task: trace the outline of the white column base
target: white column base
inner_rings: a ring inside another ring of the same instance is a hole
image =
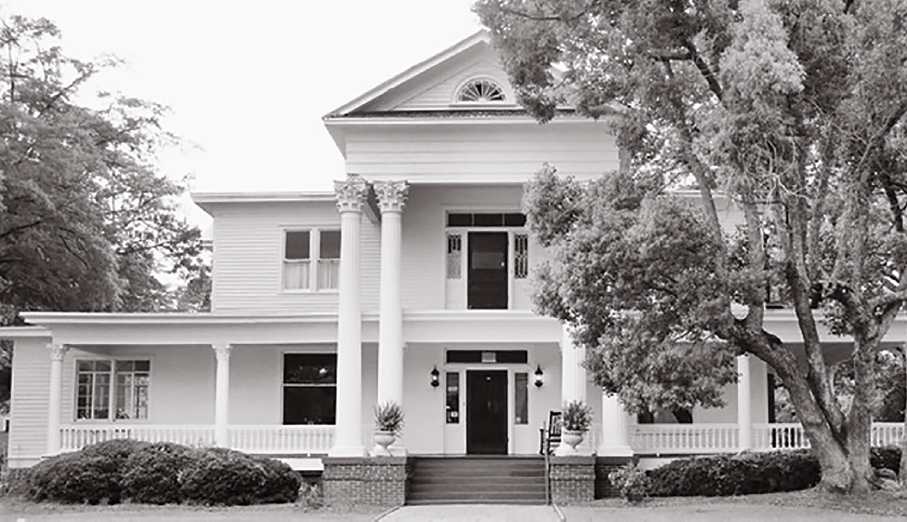
[[[364,446],[358,445],[342,446],[334,445],[330,450],[328,454],[329,457],[363,457],[367,455]]]
[[[618,397],[602,393],[602,412],[601,416],[602,428],[602,435],[596,450],[598,457],[631,457],[634,453],[629,443],[628,422],[628,416]]]

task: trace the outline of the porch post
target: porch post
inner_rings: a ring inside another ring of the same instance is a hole
[[[586,401],[586,371],[583,365],[585,358],[585,348],[581,345],[574,344],[568,328],[565,324],[562,329],[561,351],[562,359],[562,403],[574,401]]]
[[[216,360],[215,419],[215,444],[220,447],[229,447],[228,435],[230,359],[232,346],[228,344],[216,344],[211,346],[215,352]]]
[[[408,192],[408,184],[404,181],[375,182],[374,187],[381,212],[380,303],[377,399],[379,404],[391,401],[403,406],[403,349],[401,289],[402,212]]]
[[[68,345],[49,343],[48,346],[51,360],[49,390],[47,453],[49,455],[56,455],[60,453],[61,446],[60,429],[60,422],[62,411],[62,365],[65,354],[68,350]]]
[[[749,355],[742,355],[737,357],[738,376],[737,389],[737,400],[739,439],[738,450],[748,450],[752,448],[752,423],[751,400],[751,361]]]
[[[632,456],[633,452],[630,446],[626,411],[617,396],[602,392],[602,404],[601,421],[602,435],[597,450],[598,456]]]
[[[362,206],[368,192],[367,183],[359,176],[351,173],[345,181],[335,181],[335,192],[339,211],[341,215],[341,252],[338,301],[337,389],[334,445],[329,452],[330,456],[342,457],[365,456],[362,438],[361,329],[360,285],[360,233]]]
[[[562,358],[561,362],[562,384],[561,398],[562,406],[568,402],[577,401],[586,402],[586,371],[583,365],[585,358],[585,348],[581,345],[574,344],[568,327],[564,324],[562,328],[561,352]],[[555,451],[555,455],[569,455],[573,453],[570,447],[566,444],[560,444]]]

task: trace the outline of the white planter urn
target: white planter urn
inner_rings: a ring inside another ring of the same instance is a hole
[[[582,442],[584,435],[582,431],[570,430],[562,430],[561,444],[565,446],[564,450],[558,453],[562,455],[571,455],[576,454],[576,446]]]
[[[376,444],[372,451],[372,456],[392,456],[388,449],[388,446],[392,444],[396,437],[394,432],[389,431],[375,430],[374,439]]]

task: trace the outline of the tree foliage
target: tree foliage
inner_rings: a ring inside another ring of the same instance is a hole
[[[822,486],[837,491],[863,491],[870,486],[869,440],[879,354],[884,338],[907,298],[907,242],[903,215],[907,199],[907,5],[903,0],[565,0],[479,0],[475,8],[499,49],[520,103],[542,122],[552,118],[560,105],[572,104],[581,115],[612,120],[619,144],[631,154],[630,170],[584,185],[556,178],[547,169],[528,187],[527,208],[536,236],[553,248],[555,259],[539,273],[537,301],[542,310],[573,325],[589,352],[589,366],[606,390],[617,392],[632,409],[645,404],[715,404],[709,391],[727,381],[734,354],[750,354],[766,362],[787,391],[822,467]],[[823,325],[852,339],[853,396],[849,407],[838,402],[832,370],[825,362],[820,338]],[[766,305],[786,305],[795,315],[803,342],[785,343],[765,327]],[[743,214],[739,232],[722,228],[717,206],[726,195]],[[697,210],[664,194],[665,188],[692,186],[702,205]],[[620,209],[625,193],[637,193],[632,204]]]
[[[152,311],[175,308],[175,297],[156,275],[167,271],[182,279],[194,278],[202,266],[199,230],[180,217],[177,200],[185,188],[155,169],[156,153],[175,139],[159,126],[166,109],[155,103],[101,92],[91,107],[79,103],[82,86],[105,68],[117,65],[115,60],[87,62],[66,56],[60,46],[60,33],[50,21],[13,16],[1,21],[0,38],[0,199],[0,298],[5,310],[5,323],[13,322],[17,310],[92,311]]]

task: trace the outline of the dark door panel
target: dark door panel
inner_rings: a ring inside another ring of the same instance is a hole
[[[467,371],[467,454],[507,454],[508,439],[507,432],[507,370],[481,370],[479,371]]]
[[[467,293],[469,309],[508,309],[508,269],[507,265],[508,243],[508,236],[506,232],[470,232],[468,242],[468,268]]]

